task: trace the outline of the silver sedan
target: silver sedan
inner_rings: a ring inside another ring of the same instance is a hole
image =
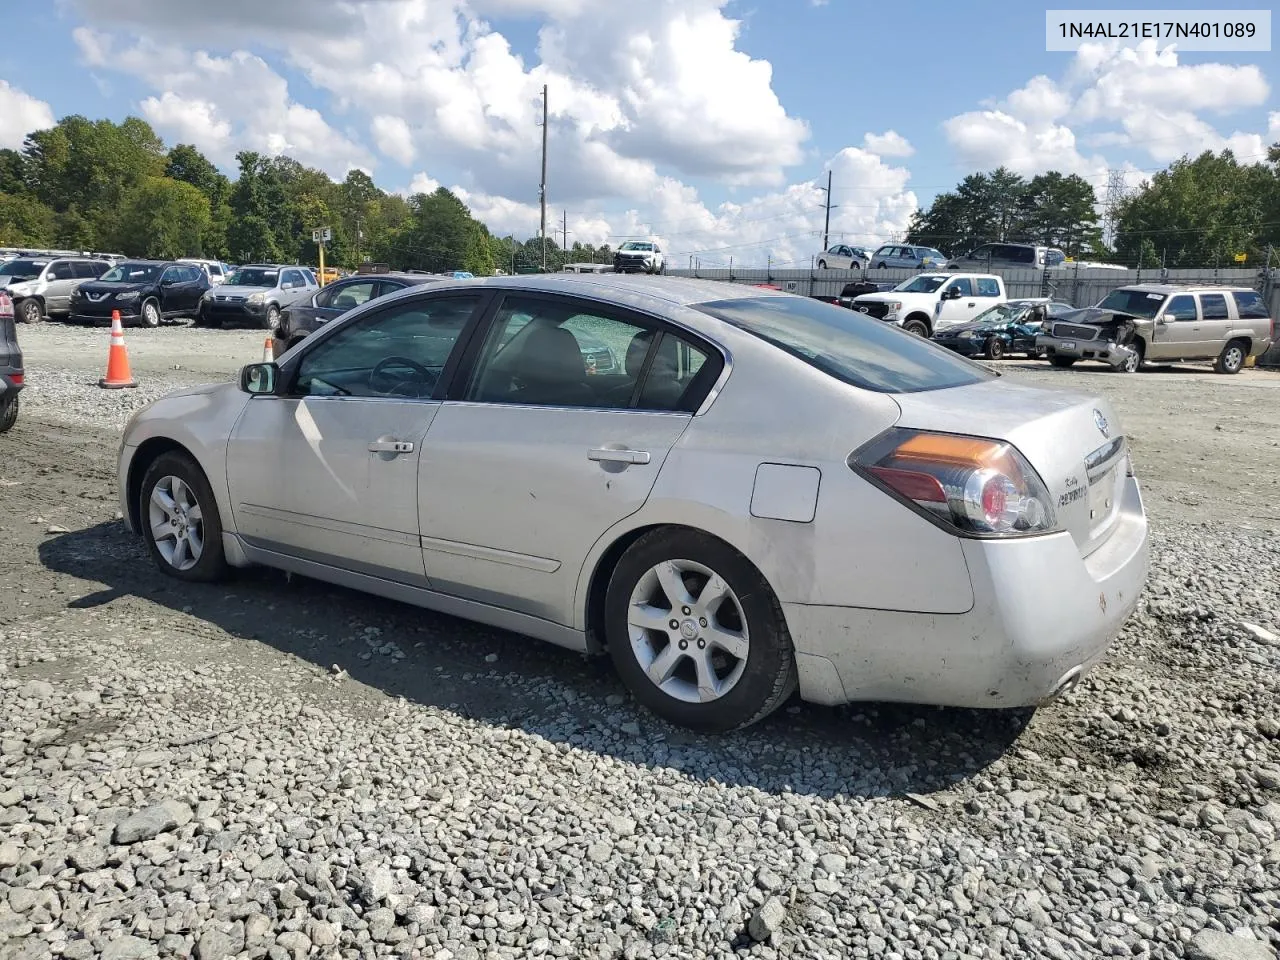
[[[605,274],[448,281],[374,300],[309,337],[274,363],[246,366],[239,381],[172,393],[136,414],[126,428],[118,464],[123,515],[165,573],[184,580],[214,581],[231,566],[266,565],[512,630],[583,652],[609,652],[625,683],[643,704],[676,724],[723,731],[762,719],[797,691],[807,701],[895,700],[973,707],[1033,706],[1065,692],[1099,661],[1136,603],[1147,573],[1147,521],[1118,420],[1105,400],[1018,384],[892,326],[816,300],[750,287],[695,280]],[[601,369],[584,361],[583,342],[605,342],[621,362]]]

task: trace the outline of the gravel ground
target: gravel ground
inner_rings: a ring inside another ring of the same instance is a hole
[[[223,377],[260,356],[262,333],[173,329],[126,332],[139,391],[99,392],[106,333],[47,325],[20,329],[31,385],[20,422],[0,445],[0,957],[426,957],[431,958],[617,957],[974,958],[1133,956],[1276,960],[1280,927],[1280,375],[1253,370],[1223,378],[1193,367],[1133,376],[1007,363],[1009,375],[1103,392],[1115,402],[1131,437],[1154,525],[1153,577],[1143,602],[1105,663],[1071,696],[1035,713],[941,710],[873,704],[829,710],[795,704],[742,734],[706,739],[662,724],[633,706],[607,664],[501,632],[265,570],[216,587],[187,586],[159,576],[117,520],[113,466],[119,426],[134,407],[173,387]]]

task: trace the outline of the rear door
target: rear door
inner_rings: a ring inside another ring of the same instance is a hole
[[[77,276],[73,262],[69,260],[62,260],[52,263],[46,270],[45,310],[48,315],[68,313],[70,307],[70,298],[73,291],[80,281]]]
[[[1200,339],[1197,344],[1197,357],[1206,359],[1216,357],[1220,354],[1230,335],[1232,326],[1226,293],[1204,293],[1199,295],[1201,312]]]
[[[431,425],[420,466],[419,502],[427,576],[435,589],[572,626],[577,581],[589,550],[608,529],[642,507],[670,450],[686,428],[724,363],[712,348],[673,331],[657,319],[574,298],[512,292],[497,305],[484,335],[475,337],[466,376],[457,384]],[[620,378],[589,375],[582,350],[595,341],[611,347],[625,373]]]

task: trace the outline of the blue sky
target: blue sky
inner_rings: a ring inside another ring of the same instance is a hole
[[[385,189],[455,188],[493,230],[527,236],[537,230],[538,90],[549,84],[553,114],[548,198],[554,220],[567,211],[571,238],[599,241],[654,234],[676,254],[712,262],[804,262],[819,248],[826,169],[835,177],[833,232],[863,243],[891,239],[904,229],[912,211],[971,171],[1006,163],[1027,176],[1050,168],[1079,173],[1103,190],[1109,170],[1125,169],[1132,185],[1183,153],[1230,146],[1241,156],[1257,156],[1280,137],[1273,53],[1186,53],[1093,47],[1075,54],[1045,52],[1043,7],[991,2],[917,5],[801,0],[651,0],[642,5],[601,4],[598,0],[230,0],[211,6],[196,0],[58,0],[7,10],[8,35],[24,40],[0,49],[0,146],[16,146],[31,126],[74,112],[96,117],[146,116],[168,142],[193,142],[232,173],[237,149],[288,153],[339,178],[353,165],[368,169]]]

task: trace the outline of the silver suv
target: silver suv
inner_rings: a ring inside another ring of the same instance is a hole
[[[986,243],[951,261],[949,267],[956,270],[1027,269],[1042,269],[1062,266],[1066,261],[1065,252],[1058,248],[1019,243]]]
[[[320,289],[316,278],[309,268],[296,265],[252,264],[237,268],[225,281],[206,292],[201,301],[197,318],[197,325],[218,327],[230,323],[252,326],[274,331],[279,325],[282,309]]]
[[[83,282],[99,279],[112,265],[104,260],[85,258],[53,258],[19,257],[0,265],[0,289],[6,289],[13,301],[15,316],[20,322],[37,323],[45,316],[67,316],[70,312],[72,295]]]
[[[1079,359],[1099,360],[1125,372],[1136,372],[1144,361],[1165,362],[1214,360],[1218,373],[1236,374],[1249,356],[1258,356],[1267,351],[1275,336],[1275,325],[1260,294],[1251,288],[1165,284],[1139,284],[1120,288],[1107,295],[1098,305],[1054,321],[1047,332],[1037,338],[1036,345],[1055,367],[1069,367]]]
[[[917,245],[887,244],[877,249],[870,257],[870,267],[877,268],[941,269],[947,266],[947,258],[937,249]]]

